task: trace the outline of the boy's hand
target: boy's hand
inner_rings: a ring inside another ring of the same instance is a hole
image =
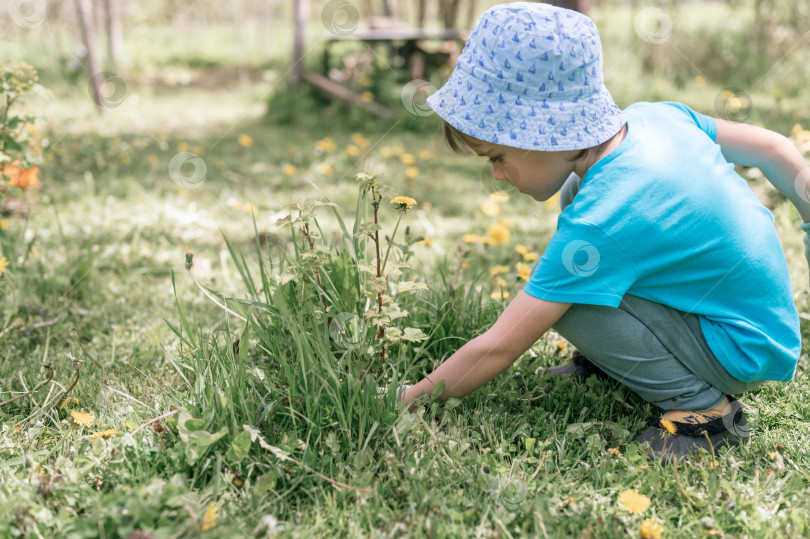
[[[805,233],[803,240],[805,248],[805,256],[808,263],[808,267],[810,267],[810,222],[802,222],[800,226]]]

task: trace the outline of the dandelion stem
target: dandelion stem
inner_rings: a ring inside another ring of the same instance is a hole
[[[381,271],[384,273],[390,251],[393,244],[394,240],[396,234],[401,220],[404,213],[404,211],[400,211],[399,216],[393,231],[383,260],[382,267]]]

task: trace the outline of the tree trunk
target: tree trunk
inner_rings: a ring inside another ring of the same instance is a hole
[[[98,108],[99,112],[103,111],[101,91],[101,85],[103,77],[96,76],[100,71],[93,25],[92,8],[92,4],[90,0],[76,0],[78,19],[84,45],[87,51],[85,65],[88,75],[92,96]]]
[[[293,50],[291,79],[294,85],[300,84],[304,67],[303,63],[304,30],[310,11],[310,0],[294,0],[294,22],[295,28]]]
[[[122,66],[121,62],[123,50],[123,38],[120,11],[120,6],[118,0],[105,0],[105,22],[107,34],[107,38],[108,52],[110,65],[112,70],[118,73]]]

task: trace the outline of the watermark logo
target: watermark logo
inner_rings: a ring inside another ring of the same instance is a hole
[[[805,202],[810,203],[810,166],[800,171],[797,175],[794,181],[794,188],[799,197]]]
[[[511,195],[517,194],[518,190],[510,182],[502,180],[495,179],[495,171],[500,170],[513,182],[519,183],[520,176],[516,168],[508,164],[504,165],[497,163],[489,163],[482,167],[479,173],[478,178],[487,193],[493,193],[501,191]]]
[[[493,478],[489,485],[489,494],[493,501],[498,504],[511,511],[516,511],[527,498],[527,485],[522,479],[503,473]]]
[[[671,17],[664,11],[655,7],[649,7],[643,9],[638,12],[634,20],[634,24],[635,30],[638,36],[647,43],[656,44],[661,44],[667,41],[671,35],[673,25]]]
[[[573,240],[567,244],[563,250],[562,257],[563,264],[567,271],[574,275],[581,277],[587,277],[592,275],[597,271],[600,259],[600,253],[596,247],[584,240]]]
[[[182,187],[189,189],[195,189],[199,187],[205,179],[207,171],[207,167],[203,159],[195,154],[190,152],[180,152],[173,157],[169,162],[168,171],[170,176],[173,181]]]
[[[401,100],[406,110],[410,113],[417,116],[428,116],[433,114],[434,112],[427,102],[427,98],[431,95],[436,92],[436,87],[426,81],[419,79],[415,79],[404,85],[401,92]]]
[[[719,92],[715,99],[715,109],[718,115],[727,120],[739,122],[745,121],[751,114],[753,108],[751,97],[741,89],[730,87]]]
[[[361,346],[365,339],[367,332],[367,326],[363,319],[353,313],[341,312],[332,319],[329,325],[329,332],[332,339],[337,345],[347,350],[352,350]]]
[[[105,71],[96,73],[90,80],[88,88],[92,97],[95,99],[94,89],[97,84],[99,88],[98,105],[104,108],[109,109],[116,108],[122,104],[127,94],[127,86],[124,80],[115,73]]]
[[[350,35],[357,29],[360,17],[358,9],[352,4],[344,0],[330,0],[324,7],[321,13],[321,20],[326,30],[336,36],[341,37]]]
[[[730,401],[723,411],[722,420],[725,428],[735,436],[746,439],[750,437],[751,433],[755,428],[759,421],[759,413],[757,409],[738,400]]]
[[[45,0],[11,0],[8,5],[8,12],[12,20],[21,27],[30,29],[38,27],[43,23],[46,17],[47,7]]]

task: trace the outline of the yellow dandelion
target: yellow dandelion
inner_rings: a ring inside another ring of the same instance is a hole
[[[423,239],[418,242],[419,243],[426,246],[431,246],[435,243],[435,239],[430,237],[424,237]]]
[[[290,164],[285,164],[282,169],[282,171],[285,175],[290,176],[294,175],[295,174],[297,169],[294,165]]]
[[[327,164],[321,164],[319,168],[319,172],[324,175],[327,176],[331,176],[334,172],[334,170],[332,166]]]
[[[60,409],[64,409],[68,406],[70,405],[74,405],[79,403],[78,399],[75,397],[68,397],[62,401],[61,406],[60,404]]]
[[[462,270],[466,270],[469,269],[469,263],[465,261],[463,262],[462,262],[460,266]]]
[[[404,164],[409,166],[415,164],[416,160],[414,155],[409,153],[403,153],[400,157],[400,161]]]
[[[612,454],[618,457],[622,457],[623,456],[621,452],[616,448],[608,448],[607,451]]]
[[[467,243],[477,243],[480,239],[478,235],[474,234],[464,234],[462,237],[462,242]]]
[[[503,265],[496,265],[491,267],[489,271],[491,276],[495,276],[502,273],[506,273],[511,269],[507,266]]]
[[[246,134],[240,134],[237,139],[238,144],[243,147],[248,148],[252,146],[253,145],[253,141],[252,137]]]
[[[361,152],[360,148],[353,144],[349,145],[346,149],[346,153],[350,156],[354,157],[359,156]]]
[[[7,230],[9,227],[9,223],[8,219],[0,219],[0,229],[3,230]]]
[[[482,212],[486,215],[490,217],[496,217],[500,214],[500,209],[497,203],[491,200],[487,200],[480,208]]]
[[[90,441],[94,441],[100,438],[110,438],[120,433],[115,429],[106,429],[92,434],[90,437]]]
[[[643,539],[662,539],[664,529],[663,525],[653,518],[647,518],[642,523],[640,527],[640,534]]]
[[[352,133],[351,139],[354,144],[363,149],[367,147],[370,141],[360,133]]]
[[[75,410],[70,412],[72,418],[74,423],[78,425],[88,427],[92,426],[94,419],[92,413],[76,411]]]
[[[773,97],[777,100],[781,100],[784,96],[783,92],[779,89],[774,89],[772,92]]]
[[[5,270],[5,269],[9,264],[8,260],[4,257],[0,257],[0,276],[2,276],[2,275]]]
[[[507,227],[500,223],[498,223],[490,226],[487,231],[487,236],[491,241],[493,245],[505,245],[509,240],[511,236],[511,232]]]
[[[412,179],[417,177],[419,173],[419,169],[417,167],[413,166],[408,166],[406,169],[405,173],[405,177],[409,179]]]
[[[503,288],[507,286],[507,282],[501,277],[496,277],[495,282],[495,286],[500,287],[498,288]]]
[[[634,514],[640,514],[646,511],[650,505],[650,498],[640,493],[633,489],[629,489],[620,493],[618,499],[619,504],[629,513]]]
[[[218,508],[214,502],[208,504],[202,518],[201,527],[201,531],[205,531],[213,528],[217,525],[218,517]]]
[[[324,153],[333,153],[336,149],[336,144],[331,137],[326,137],[316,142],[316,149]]]
[[[150,166],[156,166],[159,161],[159,157],[155,154],[153,153],[148,156],[148,162]]]
[[[699,75],[695,77],[694,76],[693,83],[698,87],[702,87],[706,86],[707,81],[704,76]]]
[[[367,75],[360,75],[357,79],[358,84],[365,87],[370,85],[372,81],[371,80]]]
[[[524,281],[528,281],[530,277],[531,273],[531,269],[529,264],[524,263],[520,262],[516,265],[517,269],[518,277]]]
[[[404,196],[398,196],[390,200],[390,203],[394,205],[396,209],[403,210],[409,210],[413,208],[417,204],[416,200],[410,197]]]
[[[380,156],[385,159],[389,158],[394,154],[393,150],[389,147],[382,147],[379,152]]]
[[[676,434],[677,430],[677,428],[675,424],[671,421],[666,419],[661,419],[660,422],[661,426],[670,434]]]
[[[509,291],[503,290],[500,290],[493,292],[490,294],[490,298],[495,300],[502,299],[507,299],[510,295]]]
[[[489,195],[490,200],[496,203],[506,203],[509,199],[509,194],[503,190],[499,190],[494,192]]]
[[[523,255],[522,256],[524,261],[528,262],[532,262],[538,260],[539,258],[539,254],[535,252],[529,252]]]
[[[188,151],[190,146],[187,142],[182,142],[178,143],[177,148],[179,152],[184,152]]]
[[[393,155],[397,157],[401,157],[404,153],[404,150],[400,147],[395,147],[392,151]]]
[[[562,352],[563,351],[566,349],[566,344],[563,342],[561,341],[557,343],[557,347],[558,351]]]
[[[425,150],[421,150],[418,155],[420,160],[427,161],[427,160],[431,160],[433,158],[433,154],[431,151]]]
[[[370,102],[374,100],[374,93],[370,91],[363,91],[361,95],[361,99],[365,102]]]

